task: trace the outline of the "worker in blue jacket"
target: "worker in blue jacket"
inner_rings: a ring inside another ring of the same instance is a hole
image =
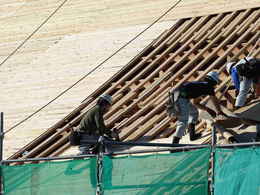
[[[253,78],[249,78],[241,75],[239,71],[240,64],[241,65],[246,63],[246,59],[248,61],[252,59],[252,57],[247,57],[247,58],[239,60],[238,62],[234,61],[227,63],[226,68],[227,71],[230,75],[233,83],[236,90],[236,94],[238,94],[236,98],[235,107],[237,109],[244,106],[246,102],[247,98],[247,96],[252,86],[253,82]]]
[[[260,82],[258,81],[260,74],[260,59],[255,58],[251,57],[247,57],[243,59],[242,59],[237,62],[236,60],[232,60],[232,61],[227,63],[226,65],[226,69],[227,71],[230,75],[236,91],[236,94],[238,94],[236,98],[235,107],[237,109],[244,106],[246,103],[248,93],[249,94],[250,90],[253,86],[254,81],[255,82]],[[256,124],[256,129],[257,135],[255,140],[260,141],[260,124]]]

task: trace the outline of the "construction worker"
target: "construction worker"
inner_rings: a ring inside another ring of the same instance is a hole
[[[100,136],[106,136],[110,138],[114,138],[118,140],[119,138],[117,133],[113,130],[111,130],[105,126],[103,116],[110,108],[112,104],[112,98],[110,95],[104,94],[99,97],[99,98],[96,105],[87,112],[83,117],[78,128],[78,132],[79,131],[81,135],[80,142],[81,142],[79,146],[80,154],[84,154],[95,153],[97,149],[94,144],[85,144],[84,145],[83,140],[93,140],[97,141],[98,140]]]
[[[188,127],[189,136],[191,141],[195,140],[201,137],[201,133],[195,133],[195,126],[198,120],[198,108],[206,111],[214,117],[218,114],[225,115],[222,111],[220,107],[214,91],[214,87],[220,82],[218,73],[213,71],[207,74],[206,78],[202,81],[187,82],[182,85],[173,93],[178,94],[176,100],[176,107],[178,108],[177,113],[177,127],[173,139],[173,144],[177,144],[180,140],[184,133],[187,127]],[[206,106],[199,103],[200,99],[198,98],[205,95],[209,95],[215,107],[216,107],[217,113],[213,110]],[[192,104],[190,100],[194,100]]]
[[[260,62],[259,58],[258,60],[254,58],[250,57],[246,57],[246,58],[239,60],[238,62],[234,61],[229,62],[226,64],[226,68],[227,72],[231,75],[231,78],[237,93],[238,94],[236,98],[235,107],[237,109],[244,106],[246,102],[247,98],[247,96],[249,93],[254,81],[257,82],[259,76],[260,68],[260,64],[258,65],[259,61]],[[252,67],[250,71],[251,64],[254,66],[253,63],[257,64],[258,69],[255,70],[254,71]],[[249,70],[246,69],[249,68]]]
[[[253,83],[257,83],[259,82],[260,70],[260,59],[255,58],[251,57],[247,57],[238,61],[232,60],[226,64],[226,68],[227,72],[231,75],[231,78],[238,95],[237,95],[235,104],[235,108],[237,109],[244,106],[246,103],[248,93],[249,94],[250,90],[253,86]],[[256,133],[257,133],[256,137],[256,141],[260,141],[260,124],[256,124]]]

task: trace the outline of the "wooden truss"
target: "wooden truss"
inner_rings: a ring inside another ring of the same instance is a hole
[[[9,159],[44,157],[56,156],[60,154],[70,147],[68,137],[72,127],[76,127],[79,123],[83,115],[95,104],[96,100],[100,95],[105,93],[113,96],[114,102],[112,108],[105,116],[106,123],[111,127],[114,126],[121,130],[120,137],[123,141],[138,140],[152,140],[158,138],[165,138],[170,136],[174,132],[176,124],[176,119],[172,119],[167,116],[165,106],[169,89],[176,88],[186,81],[199,80],[203,78],[209,71],[214,70],[219,71],[222,81],[216,90],[217,97],[221,97],[221,104],[229,109],[234,102],[234,93],[228,92],[223,95],[221,94],[230,80],[225,70],[225,64],[228,57],[242,58],[248,55],[254,46],[259,36],[259,23],[260,7],[251,9],[191,18],[181,19],[174,24],[170,29],[166,30],[123,68],[93,93],[78,107],[63,119],[52,126],[44,133],[10,157]],[[205,125],[203,121],[196,126],[197,131],[202,131]],[[260,49],[256,48],[253,52],[252,56],[259,56]],[[207,97],[201,100],[202,101],[207,101]]]

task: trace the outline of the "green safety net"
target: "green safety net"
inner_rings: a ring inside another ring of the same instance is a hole
[[[4,194],[7,195],[78,195],[95,194],[96,184],[96,158],[92,158],[90,159],[74,160],[58,162],[48,162],[36,164],[30,164],[10,166],[2,166],[2,172],[4,179]]]
[[[145,195],[151,194],[156,195],[168,194],[175,195],[208,195],[208,171],[210,152],[210,148],[205,148],[186,152],[181,152],[170,154],[163,154],[140,156],[132,156],[113,158],[105,157],[104,160],[104,194],[118,194],[123,195],[125,194],[130,195],[134,194]]]
[[[215,195],[260,195],[260,148],[251,147],[253,148],[233,149],[216,149],[215,160],[215,173],[214,177],[215,189]]]

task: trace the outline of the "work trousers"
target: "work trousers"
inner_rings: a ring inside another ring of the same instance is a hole
[[[95,141],[97,142],[99,138],[99,135],[91,135],[84,133],[82,133],[81,136],[80,143],[79,147],[80,155],[91,154],[96,153],[98,151],[97,144],[88,144],[84,143],[84,141],[89,140]]]
[[[197,108],[190,102],[190,100],[185,98],[179,97],[176,103],[179,108],[179,113],[177,117],[177,126],[176,131],[174,134],[175,137],[177,137],[181,138],[184,134],[188,126],[188,124],[196,124],[198,120],[199,113]]]
[[[240,107],[244,106],[246,102],[247,96],[252,86],[253,82],[253,80],[251,79],[249,79],[245,77],[244,76],[240,82],[240,86],[239,93],[236,99],[235,105],[236,107]]]
[[[97,154],[99,150],[100,149],[98,145],[98,141],[100,137],[100,135],[91,135],[84,133],[81,136],[80,143],[79,147],[80,155],[89,154]],[[103,147],[103,152],[108,152],[108,153],[112,151],[112,147],[108,145],[107,145]],[[94,141],[97,143],[95,144],[87,144],[86,141],[88,140]],[[106,140],[111,141],[112,139],[107,137],[103,137],[105,141]]]

